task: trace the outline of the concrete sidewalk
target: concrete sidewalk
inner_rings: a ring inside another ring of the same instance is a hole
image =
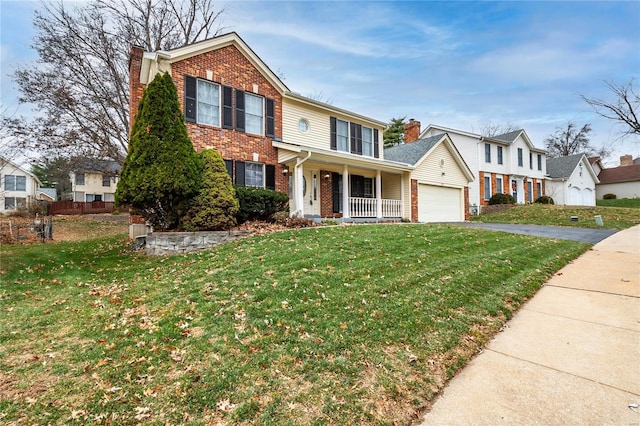
[[[519,310],[503,332],[497,335],[475,359],[452,380],[425,416],[422,425],[610,425],[640,425],[640,408],[632,409],[629,404],[640,404],[640,224],[607,238],[553,276],[535,296]]]

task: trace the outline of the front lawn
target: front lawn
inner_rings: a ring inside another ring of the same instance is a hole
[[[4,423],[47,424],[136,424],[389,424],[414,422],[440,389],[554,272],[589,248],[586,244],[441,225],[399,225],[349,226],[295,230],[241,240],[191,255],[152,258],[126,250],[129,244],[122,236],[35,246],[0,247],[0,421]]]
[[[606,207],[596,206],[592,207],[580,206],[563,206],[536,204],[516,206],[504,212],[471,216],[470,220],[479,222],[529,224],[565,226],[569,226],[589,228],[598,228],[593,217],[600,214],[605,228],[612,229],[625,229],[640,223],[640,209],[621,207]],[[578,222],[571,222],[572,216],[578,216]]]
[[[615,207],[640,208],[640,198],[623,198],[621,199],[610,199],[596,200],[596,204],[599,206],[608,207]]]

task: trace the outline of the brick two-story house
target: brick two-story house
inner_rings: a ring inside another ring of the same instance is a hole
[[[313,217],[395,219],[418,221],[464,220],[468,204],[467,187],[473,176],[466,164],[447,136],[442,134],[427,142],[407,148],[411,155],[402,155],[403,147],[397,147],[389,159],[385,159],[382,136],[386,123],[305,97],[290,91],[286,86],[236,33],[230,33],[197,43],[168,51],[146,52],[136,47],[131,48],[130,67],[130,108],[132,121],[145,87],[158,73],[169,72],[177,88],[189,134],[197,151],[207,148],[215,148],[221,153],[234,184],[275,189],[289,194],[291,215]],[[448,188],[456,200],[443,209],[440,199],[432,199],[438,188]]]

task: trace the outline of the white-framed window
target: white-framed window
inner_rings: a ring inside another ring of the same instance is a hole
[[[98,201],[102,201],[102,194],[86,194],[85,197],[85,201],[88,202]]]
[[[485,149],[485,162],[487,163],[491,163],[491,146],[489,143],[485,143],[484,147]]]
[[[530,169],[533,169],[533,155],[530,151],[529,155]]]
[[[109,176],[107,175],[103,175],[102,178],[102,186],[105,187],[110,187],[111,185],[111,180]]]
[[[484,176],[484,199],[488,201],[491,197],[491,177],[489,176]]]
[[[367,198],[373,198],[375,197],[374,190],[374,179],[372,178],[364,178],[364,197]]]
[[[216,126],[220,126],[220,86],[217,84],[203,80],[197,79],[197,122],[200,123]]]
[[[533,202],[533,182],[529,180],[527,183],[527,193],[528,191],[527,197],[529,203]]]
[[[542,156],[543,155],[539,154],[537,156],[537,168],[540,172],[542,169]]]
[[[518,148],[517,150],[518,160],[518,165],[519,167],[523,167],[523,150],[522,148]]]
[[[349,122],[337,119],[336,122],[336,135],[337,149],[338,151],[349,152]]]
[[[4,206],[5,210],[13,210],[21,206],[26,206],[26,198],[14,197],[5,197],[4,202]]]
[[[373,157],[373,129],[368,127],[362,126],[362,155]]]
[[[537,193],[538,197],[542,196],[542,183],[538,181],[537,183],[536,181]]]
[[[26,191],[26,176],[12,175],[5,175],[4,188],[7,191]]]
[[[85,185],[85,174],[83,173],[78,173],[76,174],[75,175],[75,184],[78,185]]]
[[[245,165],[245,186],[250,187],[258,187],[262,188],[265,186],[264,177],[264,164],[260,163],[256,163],[247,162]]]
[[[263,135],[264,133],[264,97],[258,96],[245,92],[245,131],[248,133]]]
[[[496,193],[503,193],[503,178],[501,175],[497,175],[499,176],[496,176]]]
[[[497,163],[500,165],[504,164],[503,163],[503,148],[502,146],[498,146],[497,149]]]

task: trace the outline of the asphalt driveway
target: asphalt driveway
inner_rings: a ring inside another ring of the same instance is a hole
[[[594,229],[570,227],[515,224],[482,223],[476,222],[464,222],[459,225],[470,227],[507,232],[512,233],[530,235],[543,237],[578,241],[595,244],[619,231],[608,229]]]

